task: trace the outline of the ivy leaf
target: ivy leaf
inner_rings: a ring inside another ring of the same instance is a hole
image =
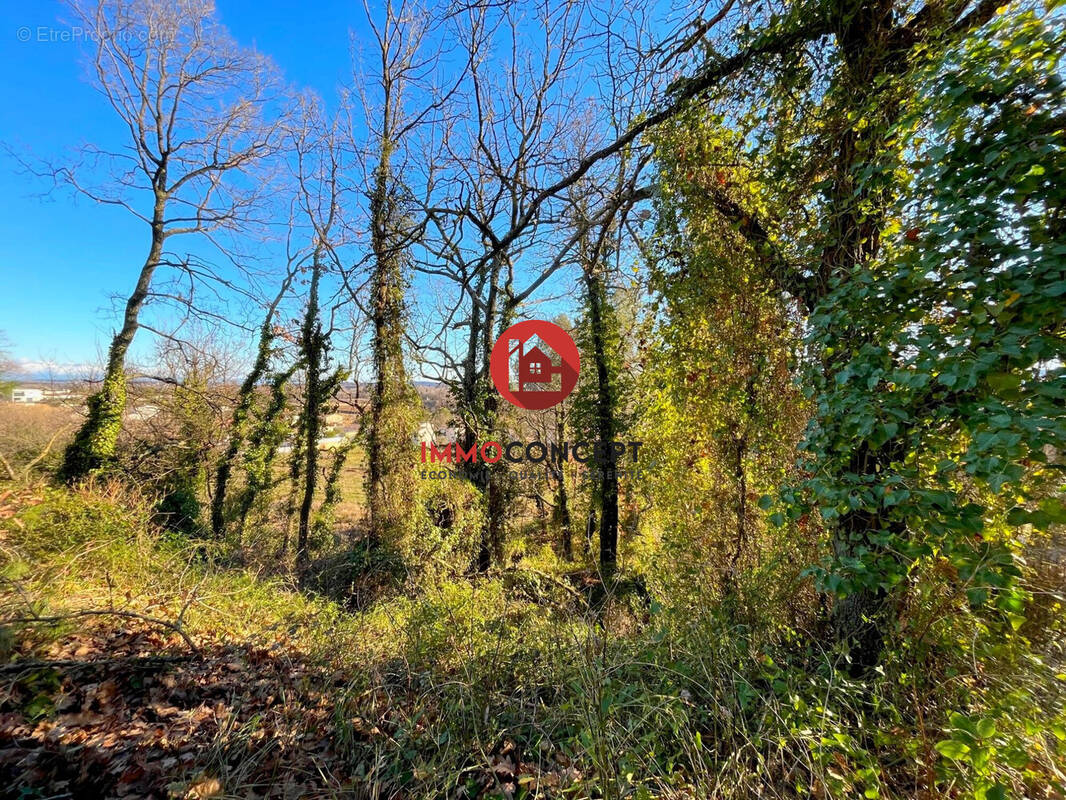
[[[954,739],[948,739],[936,743],[934,747],[939,753],[947,758],[958,761],[963,760],[969,760],[970,747],[963,743]]]

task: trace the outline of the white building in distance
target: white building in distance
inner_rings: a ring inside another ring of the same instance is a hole
[[[43,390],[35,388],[16,387],[12,390],[11,395],[12,402],[17,403],[34,404],[43,402],[44,398],[44,394]]]

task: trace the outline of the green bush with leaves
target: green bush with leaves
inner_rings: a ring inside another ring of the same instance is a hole
[[[1066,97],[1057,65],[1066,39],[1032,14],[1004,17],[985,38],[969,40],[947,53],[922,76],[922,100],[899,125],[916,142],[907,156],[915,180],[900,200],[895,242],[885,243],[883,256],[840,280],[811,318],[810,345],[832,369],[815,364],[808,381],[818,411],[804,443],[812,477],[788,497],[793,518],[815,508],[831,525],[848,515],[865,521],[853,545],[814,571],[831,593],[897,592],[923,559],[943,561],[973,607],[991,604],[1017,627],[1023,619],[1024,595],[1017,587],[1021,571],[1015,545],[1024,525],[1043,531],[1066,520],[1058,455],[1066,444],[1066,371],[1061,360],[1066,314],[1066,250],[1062,204],[1066,191],[1057,177],[1066,166],[1060,123]],[[875,472],[858,467],[873,459],[883,467]]]
[[[440,573],[458,575],[468,571],[475,559],[484,522],[484,504],[482,495],[465,479],[422,479],[412,473],[417,502],[412,512],[414,517],[399,544],[399,550],[412,570],[429,574]]]

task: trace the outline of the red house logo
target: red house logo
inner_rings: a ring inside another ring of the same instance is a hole
[[[547,321],[528,320],[511,325],[498,339],[491,354],[490,369],[494,384],[502,396],[518,407],[534,410],[546,409],[556,405],[568,396],[576,385],[580,367],[579,352],[571,337],[560,327]]]

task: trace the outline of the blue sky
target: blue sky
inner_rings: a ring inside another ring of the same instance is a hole
[[[0,3],[0,66],[9,79],[0,85],[0,299],[0,331],[27,374],[48,372],[50,365],[67,374],[99,373],[93,367],[100,364],[149,243],[144,224],[119,207],[101,206],[25,171],[18,161],[70,163],[85,144],[95,144],[108,151],[124,147],[129,134],[107,102],[87,79],[89,44],[70,21],[75,16],[56,0],[42,0],[25,11],[10,3]],[[336,105],[339,87],[351,84],[352,49],[369,53],[374,47],[360,0],[317,0],[302,10],[280,0],[216,0],[219,18],[240,45],[255,48],[273,59],[293,88],[314,90],[329,106]],[[442,286],[440,278],[415,273],[411,290],[411,328],[416,336],[431,337],[454,304],[455,286]],[[564,269],[542,284],[519,313],[548,320],[573,311],[576,284]],[[575,63],[567,78],[586,100],[593,101],[601,87],[603,52]],[[255,331],[260,310],[236,294],[213,309],[229,321],[245,323],[247,331]],[[217,265],[223,260],[196,236],[180,236],[167,241],[167,249],[179,257],[190,252]],[[241,242],[243,252],[253,248],[274,267],[284,262],[281,242],[284,226],[279,218],[273,243]],[[143,327],[130,352],[129,366],[150,363],[157,340]],[[541,247],[516,268],[519,289],[550,260],[552,253]],[[148,325],[166,313],[166,305],[148,306],[140,319]],[[227,343],[247,349],[249,336],[233,327]],[[500,45],[504,69],[512,50],[505,40]],[[664,3],[657,27],[670,18],[670,8]],[[451,347],[454,330],[444,330],[444,347]],[[438,376],[431,364],[422,377]],[[260,286],[261,294],[273,294],[269,286]],[[531,54],[541,42],[530,42]],[[173,330],[170,319],[162,327]]]
[[[23,361],[74,364],[96,361],[106,347],[116,317],[110,298],[130,291],[133,272],[143,260],[147,245],[141,225],[120,209],[101,207],[61,189],[49,194],[50,182],[25,174],[6,149],[31,157],[60,160],[86,142],[121,142],[121,132],[105,100],[87,83],[84,51],[68,21],[73,17],[59,2],[41,0],[27,4],[0,3],[0,68],[6,77],[0,85],[0,140],[6,148],[0,158],[0,331],[5,331],[15,357]],[[293,13],[293,4],[279,0],[216,0],[220,18],[240,44],[251,45],[272,57],[292,84],[312,88],[329,101],[350,73],[350,34],[363,35],[363,9],[356,0],[317,0],[302,13]],[[149,345],[141,338],[141,353]]]

